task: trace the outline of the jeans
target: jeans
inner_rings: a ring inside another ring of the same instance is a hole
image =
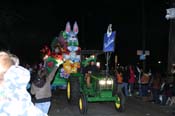
[[[125,103],[125,95],[123,93],[122,89],[123,85],[121,84],[117,84],[117,94],[120,94],[122,99],[122,101],[120,102]]]
[[[124,89],[125,96],[128,96],[129,95],[128,90],[128,83],[123,82],[122,85]]]
[[[142,86],[139,82],[139,96],[140,96],[144,95],[142,93]]]
[[[141,86],[142,92],[142,96],[147,96],[148,94],[148,84],[142,84]]]
[[[162,95],[162,100],[161,104],[164,105],[166,105],[167,99],[168,101],[168,97],[166,95]]]
[[[35,103],[35,106],[45,113],[48,114],[50,106],[51,106],[51,101],[47,101],[49,102],[37,103]]]
[[[159,96],[159,89],[154,89],[153,87],[152,91],[153,95],[153,99],[155,103],[160,103]]]
[[[131,96],[134,92],[134,83],[129,83],[129,93]]]

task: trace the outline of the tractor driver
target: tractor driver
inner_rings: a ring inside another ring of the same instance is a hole
[[[93,60],[92,59],[87,67],[86,66],[85,73],[85,77],[87,85],[87,87],[90,87],[91,75],[92,74],[98,72],[99,69],[98,68],[96,65],[95,61]]]

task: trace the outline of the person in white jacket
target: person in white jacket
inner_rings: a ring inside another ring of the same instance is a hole
[[[34,106],[34,105],[31,100],[31,96],[30,95],[26,89],[27,83],[29,82],[30,78],[30,73],[28,70],[21,66],[17,65],[15,65],[11,58],[10,54],[6,52],[2,51],[0,51],[0,116],[47,116],[47,114],[43,113],[41,110]]]

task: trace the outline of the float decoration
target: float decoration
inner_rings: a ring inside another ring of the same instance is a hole
[[[78,45],[79,45],[78,39],[77,36],[79,29],[78,31],[78,26],[76,21],[74,24],[73,29],[71,32],[71,27],[69,22],[67,22],[65,30],[66,33],[68,38],[67,39],[67,46],[68,44],[67,48],[69,52],[64,54],[63,53],[63,58],[66,62],[63,65],[64,70],[68,73],[75,73],[77,72],[77,68],[80,68],[80,55],[77,54],[77,53],[80,49]]]
[[[58,36],[53,39],[50,46],[51,46],[51,50],[46,46],[41,50],[42,54],[43,54],[48,57],[45,57],[46,61],[45,66],[49,71],[50,72],[55,65],[59,65],[64,64],[61,66],[64,66],[60,69],[60,73],[61,77],[67,78],[68,77],[70,73],[76,73],[80,67],[80,55],[78,54],[81,49],[79,46],[79,44],[77,36],[79,30],[78,29],[78,25],[76,21],[73,26],[73,30],[71,30],[70,22],[67,22],[65,29],[65,30],[60,32]]]

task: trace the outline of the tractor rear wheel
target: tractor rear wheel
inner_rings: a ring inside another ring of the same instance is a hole
[[[70,76],[67,82],[67,98],[69,103],[73,105],[77,105],[78,103],[78,96],[80,96],[80,88],[79,81],[79,77],[74,76]]]
[[[87,112],[87,101],[85,95],[81,94],[79,100],[79,110],[81,114],[86,114]]]

